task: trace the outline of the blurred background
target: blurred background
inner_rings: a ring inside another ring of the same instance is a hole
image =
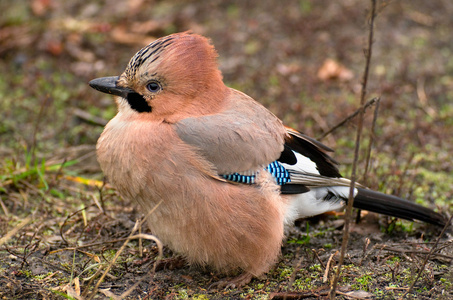
[[[347,123],[325,137],[324,133],[358,109],[368,30],[370,2],[357,0],[333,1],[322,0],[260,1],[189,1],[115,0],[96,1],[16,0],[0,2],[0,97],[1,111],[0,134],[0,233],[5,234],[31,212],[35,212],[34,226],[47,229],[55,234],[59,231],[45,222],[52,220],[61,224],[66,216],[83,206],[92,205],[103,177],[95,158],[95,145],[105,122],[115,116],[116,108],[112,97],[92,90],[86,83],[93,78],[121,74],[129,60],[139,49],[161,36],[187,30],[210,37],[219,54],[219,63],[226,84],[246,93],[267,107],[288,125],[318,139],[336,151],[333,155],[341,164],[342,174],[349,177],[355,138],[355,121]],[[451,210],[453,193],[453,40],[453,2],[449,0],[379,1],[366,100],[381,97],[370,169],[364,177],[366,150],[370,140],[374,106],[367,110],[359,171],[360,181],[374,189],[408,198],[444,212]],[[121,201],[110,200],[119,205],[118,211],[125,209]],[[24,234],[22,242],[34,240]]]

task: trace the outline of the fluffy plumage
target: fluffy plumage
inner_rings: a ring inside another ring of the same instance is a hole
[[[97,144],[98,159],[107,178],[124,197],[137,201],[145,212],[154,208],[157,203],[162,202],[147,220],[151,231],[173,250],[183,255],[193,264],[208,264],[223,272],[241,270],[246,272],[245,279],[265,273],[278,257],[283,236],[283,227],[298,218],[311,216],[342,207],[348,198],[349,180],[341,178],[334,160],[326,153],[332,150],[317,141],[283,125],[280,120],[260,104],[243,93],[225,86],[216,62],[217,54],[207,38],[186,32],[160,38],[141,50],[132,58],[123,74],[117,77],[95,79],[89,83],[94,89],[117,95],[118,113],[107,125]],[[420,219],[428,223],[443,224],[443,217],[431,210],[395,197],[358,188],[356,192],[357,202],[361,208],[409,219]],[[284,178],[277,180],[272,176]]]

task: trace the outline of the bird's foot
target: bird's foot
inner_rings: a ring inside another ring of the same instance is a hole
[[[172,270],[182,268],[185,264],[186,266],[187,262],[184,257],[179,256],[175,256],[177,257],[173,257],[162,259],[157,262],[156,271],[159,271],[164,269],[168,270]]]
[[[249,283],[253,277],[252,273],[245,272],[244,273],[236,277],[231,278],[227,278],[219,281],[212,284],[209,288],[214,287],[220,289],[236,288],[240,288],[245,285]]]

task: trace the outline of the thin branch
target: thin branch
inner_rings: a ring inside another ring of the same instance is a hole
[[[32,216],[31,214],[25,218],[16,226],[10,231],[6,233],[3,237],[0,238],[0,245],[2,245],[8,242],[9,238],[10,239],[24,227],[32,220]]]
[[[418,250],[404,249],[400,249],[386,246],[385,244],[382,249],[385,250],[386,250],[390,252],[405,253],[410,253],[424,255],[428,255],[432,257],[436,257],[436,259],[445,258],[443,259],[451,261],[453,260],[453,256],[451,255],[444,254],[440,253],[433,253],[432,249],[429,251]],[[439,248],[435,249],[438,250],[439,250]]]
[[[380,98],[378,97],[379,98],[374,98],[376,103],[373,118],[370,136],[370,139],[367,151],[366,156],[365,170],[363,176],[366,180],[369,168],[371,157],[371,151],[374,144],[375,139],[376,135],[376,123],[378,115],[379,108],[380,102]]]
[[[82,121],[91,125],[95,125],[97,126],[104,127],[107,123],[108,121],[100,117],[95,116],[86,111],[76,108],[75,110],[74,108],[73,114]]]
[[[317,137],[317,140],[321,140],[345,124],[350,121],[354,118],[362,111],[366,111],[366,109],[373,105],[375,102],[380,100],[380,98],[373,98],[370,100],[364,105],[360,107],[354,112],[338,123],[319,137]]]
[[[39,112],[35,121],[32,137],[32,141],[29,150],[31,154],[31,159],[30,163],[35,163],[35,159],[36,157],[35,153],[37,144],[38,143],[37,136],[38,133],[40,129],[41,121],[42,121],[46,111],[46,107],[47,107],[50,100],[49,96],[47,95],[43,100],[41,103]]]
[[[343,237],[339,261],[337,270],[332,282],[331,288],[329,294],[330,299],[334,300],[336,295],[336,290],[341,271],[341,267],[343,263],[349,236],[349,230],[353,205],[356,176],[356,172],[358,161],[361,133],[362,135],[364,111],[365,110],[361,109],[359,113],[358,123],[354,155],[353,166],[352,164],[351,180],[348,203],[346,211],[344,228],[343,231]],[[371,11],[367,49],[365,53],[366,59],[365,69],[363,75],[361,92],[360,103],[361,107],[365,106],[364,105],[366,92],[372,51],[373,35],[374,22],[376,13],[376,0],[371,0]]]

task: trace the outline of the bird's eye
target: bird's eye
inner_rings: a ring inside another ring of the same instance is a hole
[[[161,90],[162,89],[161,85],[157,82],[155,81],[153,81],[147,84],[147,89],[151,92],[155,93]]]

